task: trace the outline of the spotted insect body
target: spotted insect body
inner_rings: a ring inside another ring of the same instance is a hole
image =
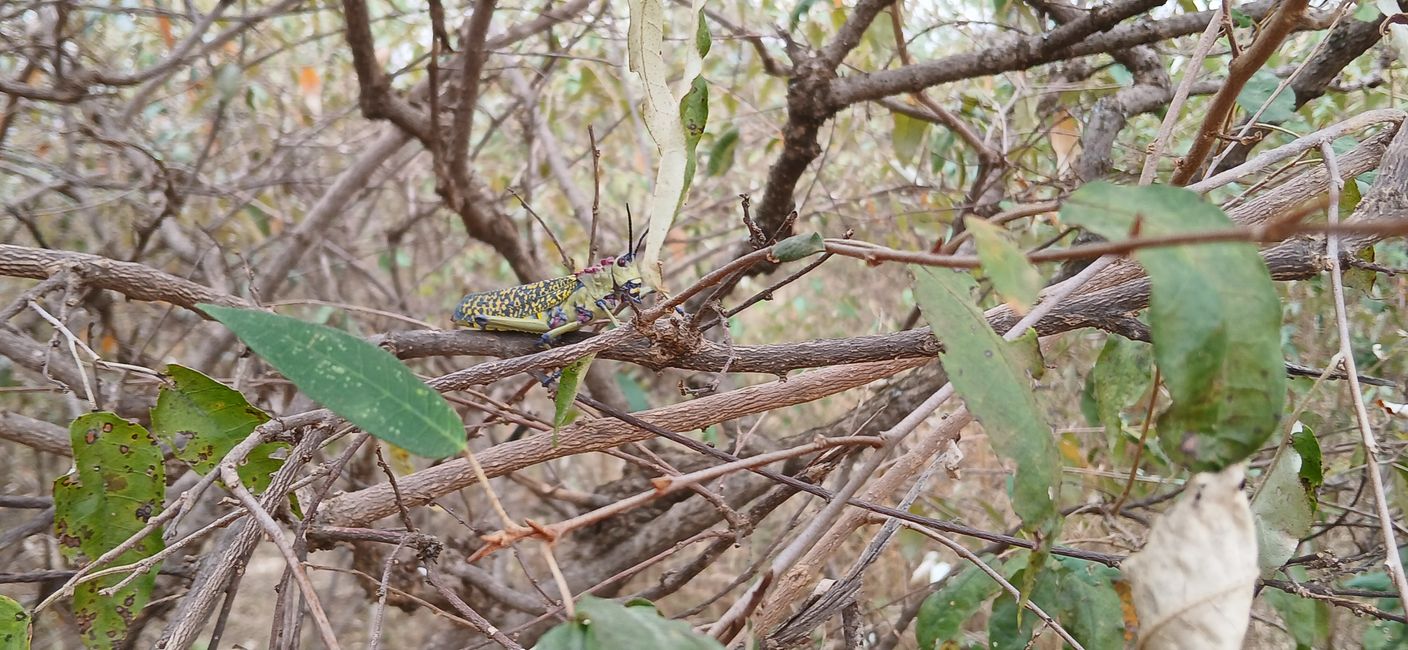
[[[498,316],[529,319],[546,319],[568,299],[570,295],[582,286],[575,274],[498,290],[471,293],[462,299],[453,316],[454,322],[472,329],[496,329],[476,320],[474,316]]]
[[[498,290],[472,293],[464,297],[453,314],[453,322],[471,329],[541,333],[545,343],[600,319],[616,322],[614,312],[626,301],[636,303],[652,289],[645,284],[633,255],[603,258],[599,264],[581,270],[571,275]]]

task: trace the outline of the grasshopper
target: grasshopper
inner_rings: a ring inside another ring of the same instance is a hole
[[[626,302],[638,305],[643,297],[655,291],[645,280],[638,263],[636,252],[645,239],[643,234],[636,250],[619,256],[603,258],[595,265],[579,270],[570,275],[497,290],[471,293],[463,298],[454,312],[452,322],[470,329],[540,333],[543,344],[549,344],[562,335],[603,319],[619,326],[615,311]]]

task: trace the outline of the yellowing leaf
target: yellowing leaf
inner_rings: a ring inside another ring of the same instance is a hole
[[[1019,314],[1024,314],[1035,302],[1042,285],[1042,280],[1036,268],[1028,262],[1022,251],[1006,237],[1005,230],[982,219],[965,218],[966,227],[973,235],[983,270],[992,282],[993,287],[1009,306]]]
[[[1063,110],[1058,119],[1049,132],[1050,142],[1057,161],[1057,168],[1058,176],[1063,175],[1069,170],[1071,162],[1080,154],[1080,125],[1073,116]]]

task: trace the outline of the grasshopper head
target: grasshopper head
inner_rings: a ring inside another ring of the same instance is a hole
[[[632,302],[638,302],[646,295],[653,293],[655,289],[646,283],[635,255],[630,253],[613,258],[604,258],[601,263],[602,268],[609,269],[614,291]]]

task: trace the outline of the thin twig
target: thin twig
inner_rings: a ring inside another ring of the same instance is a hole
[[[1220,4],[1215,11],[1189,59],[1184,66],[1184,75],[1169,105],[1167,112],[1153,141],[1149,145],[1138,185],[1147,185],[1152,183],[1164,148],[1167,144],[1192,87],[1203,68],[1202,62],[1216,42],[1221,23],[1219,18],[1226,15],[1226,10]]]
[[[1138,444],[1132,460],[1129,476],[1120,495],[1111,507],[1110,512],[1117,513],[1121,511],[1125,502],[1129,495],[1137,477],[1143,453],[1154,416],[1154,410],[1159,392],[1159,384],[1161,380],[1160,368],[1156,366],[1154,370],[1149,401],[1144,417]]]
[[[1366,455],[1365,471],[1373,494],[1381,532],[1385,546],[1385,564],[1399,594],[1401,602],[1408,603],[1408,580],[1405,575],[1392,525],[1392,521],[1379,468],[1381,463],[1379,447],[1372,430],[1358,378],[1358,373],[1354,357],[1345,300],[1341,265],[1339,257],[1339,237],[1333,234],[1328,237],[1326,255],[1329,261],[1341,360],[1348,377],[1348,384],[1355,411],[1356,420]],[[1340,186],[1336,157],[1330,143],[1323,143],[1321,149],[1329,176],[1329,224],[1336,225],[1340,220],[1338,209]]]
[[[553,554],[551,542],[543,541],[540,548],[556,585],[561,595],[561,602],[569,619],[575,617],[575,607],[571,590]]]
[[[598,258],[598,245],[597,238],[600,208],[601,184],[601,169],[600,164],[601,152],[597,145],[596,137],[593,126],[589,124],[587,128],[589,139],[593,173],[593,196],[590,214],[590,229],[587,264],[593,264]],[[633,246],[635,242],[628,242],[627,247]]]
[[[275,544],[284,558],[304,599],[317,628],[322,641],[329,650],[339,650],[340,646],[337,640],[330,621],[301,562],[297,557],[291,545],[276,522],[241,482],[235,465],[229,464],[228,460],[222,462],[219,467],[222,478],[229,490],[236,496]]]

